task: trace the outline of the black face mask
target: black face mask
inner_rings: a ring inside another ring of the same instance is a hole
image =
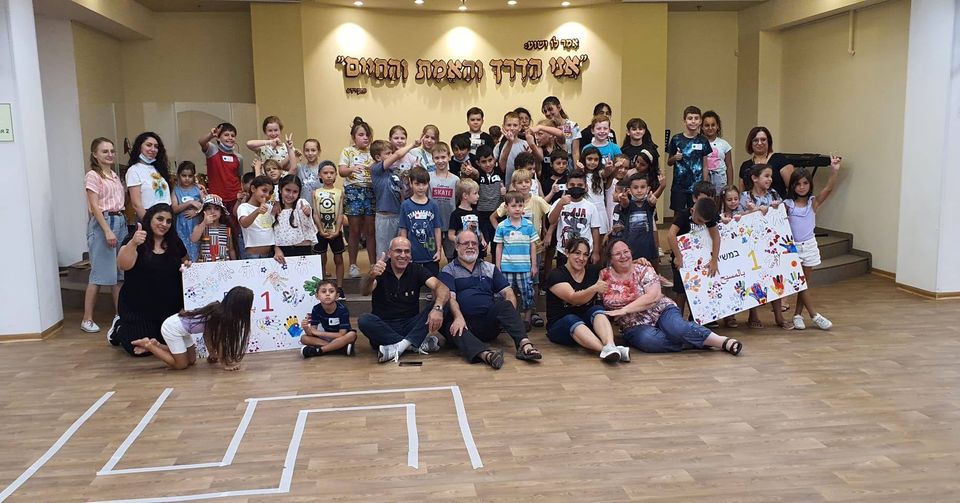
[[[566,193],[570,195],[572,199],[579,199],[586,195],[586,189],[582,187],[574,187],[566,189]]]

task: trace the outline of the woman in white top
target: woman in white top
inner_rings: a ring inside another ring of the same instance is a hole
[[[137,220],[142,220],[146,210],[159,203],[173,204],[169,182],[169,167],[165,148],[159,136],[153,132],[144,132],[137,136],[131,150],[125,180],[130,196],[131,203],[136,211]]]

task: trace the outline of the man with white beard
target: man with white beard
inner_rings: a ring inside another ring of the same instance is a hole
[[[501,271],[489,262],[478,261],[479,242],[476,234],[468,229],[460,232],[456,239],[457,259],[444,267],[440,274],[440,279],[450,292],[449,311],[453,317],[449,332],[467,362],[484,362],[498,369],[503,363],[502,351],[490,351],[485,344],[495,339],[503,329],[513,339],[517,349],[516,358],[527,361],[541,360],[542,356],[526,335],[524,324],[516,308],[517,300],[515,294]],[[496,294],[504,298],[497,299]]]

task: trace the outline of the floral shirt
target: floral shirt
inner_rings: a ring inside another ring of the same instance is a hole
[[[610,267],[603,269],[600,275],[600,279],[608,284],[608,289],[602,298],[605,309],[610,310],[619,309],[629,304],[644,294],[646,289],[654,284],[659,283],[659,276],[653,268],[636,264],[630,278],[625,280],[618,279]],[[676,305],[670,298],[661,295],[656,304],[644,311],[630,314],[619,317],[615,320],[622,331],[641,325],[655,326],[662,312],[668,308]]]

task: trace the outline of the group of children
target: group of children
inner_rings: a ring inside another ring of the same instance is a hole
[[[320,141],[308,138],[298,150],[290,134],[282,138],[283,123],[273,115],[263,121],[264,138],[245,143],[254,154],[251,173],[244,172],[242,155],[235,151],[237,131],[232,124],[222,123],[198,140],[207,160],[208,194],[196,182],[196,167],[188,161],[178,165],[175,195],[176,228],[193,261],[208,261],[321,254],[326,271],[326,251],[333,253],[335,281],[325,281],[318,292],[322,312],[315,312],[304,326],[305,358],[331,352],[352,355],[356,334],[343,307],[344,249],[348,251],[350,277],[360,277],[357,256],[364,245],[371,265],[397,235],[410,239],[413,261],[438,275],[441,260],[456,260],[455,236],[465,228],[478,234],[481,255],[501,268],[517,295],[518,307],[529,327],[545,325],[535,308],[540,276],[566,263],[563,243],[580,236],[590,244],[593,262],[599,263],[603,244],[610,238],[623,238],[634,256],[658,264],[662,255],[656,224],[656,203],[666,189],[659,151],[644,120],[629,119],[623,144],[616,144],[608,105],[599,103],[587,129],[570,120],[557,97],[547,97],[540,107],[545,117],[535,123],[529,111],[521,108],[505,113],[501,126],[483,130],[484,112],[476,107],[467,110],[467,131],[453,136],[449,145],[441,141],[438,127],[427,124],[412,143],[404,126],[392,126],[386,139],[375,140],[372,127],[358,116],[350,126],[350,144],[341,151],[338,164],[320,160]],[[743,190],[733,185],[732,148],[721,136],[720,116],[688,106],[684,111],[684,130],[669,139],[666,164],[674,169],[669,201],[675,217],[669,232],[675,274],[672,283],[683,311],[683,289],[678,272],[682,262],[675,238],[701,224],[709,228],[717,243],[716,223],[780,205],[783,199],[771,188],[772,170],[765,164],[754,165]],[[813,177],[803,169],[793,170],[785,203],[805,272],[820,262],[813,231],[816,211],[830,195],[841,163],[834,157],[830,182],[817,198],[813,196]],[[801,292],[792,324],[783,319],[779,300],[773,304],[777,324],[785,328],[803,328],[802,310],[806,309],[817,327],[828,329],[831,323],[813,309],[809,291]],[[751,327],[762,327],[753,309],[749,321]],[[737,327],[734,317],[724,320],[728,327]],[[716,254],[708,272],[716,272]],[[324,319],[344,322],[332,327]]]

